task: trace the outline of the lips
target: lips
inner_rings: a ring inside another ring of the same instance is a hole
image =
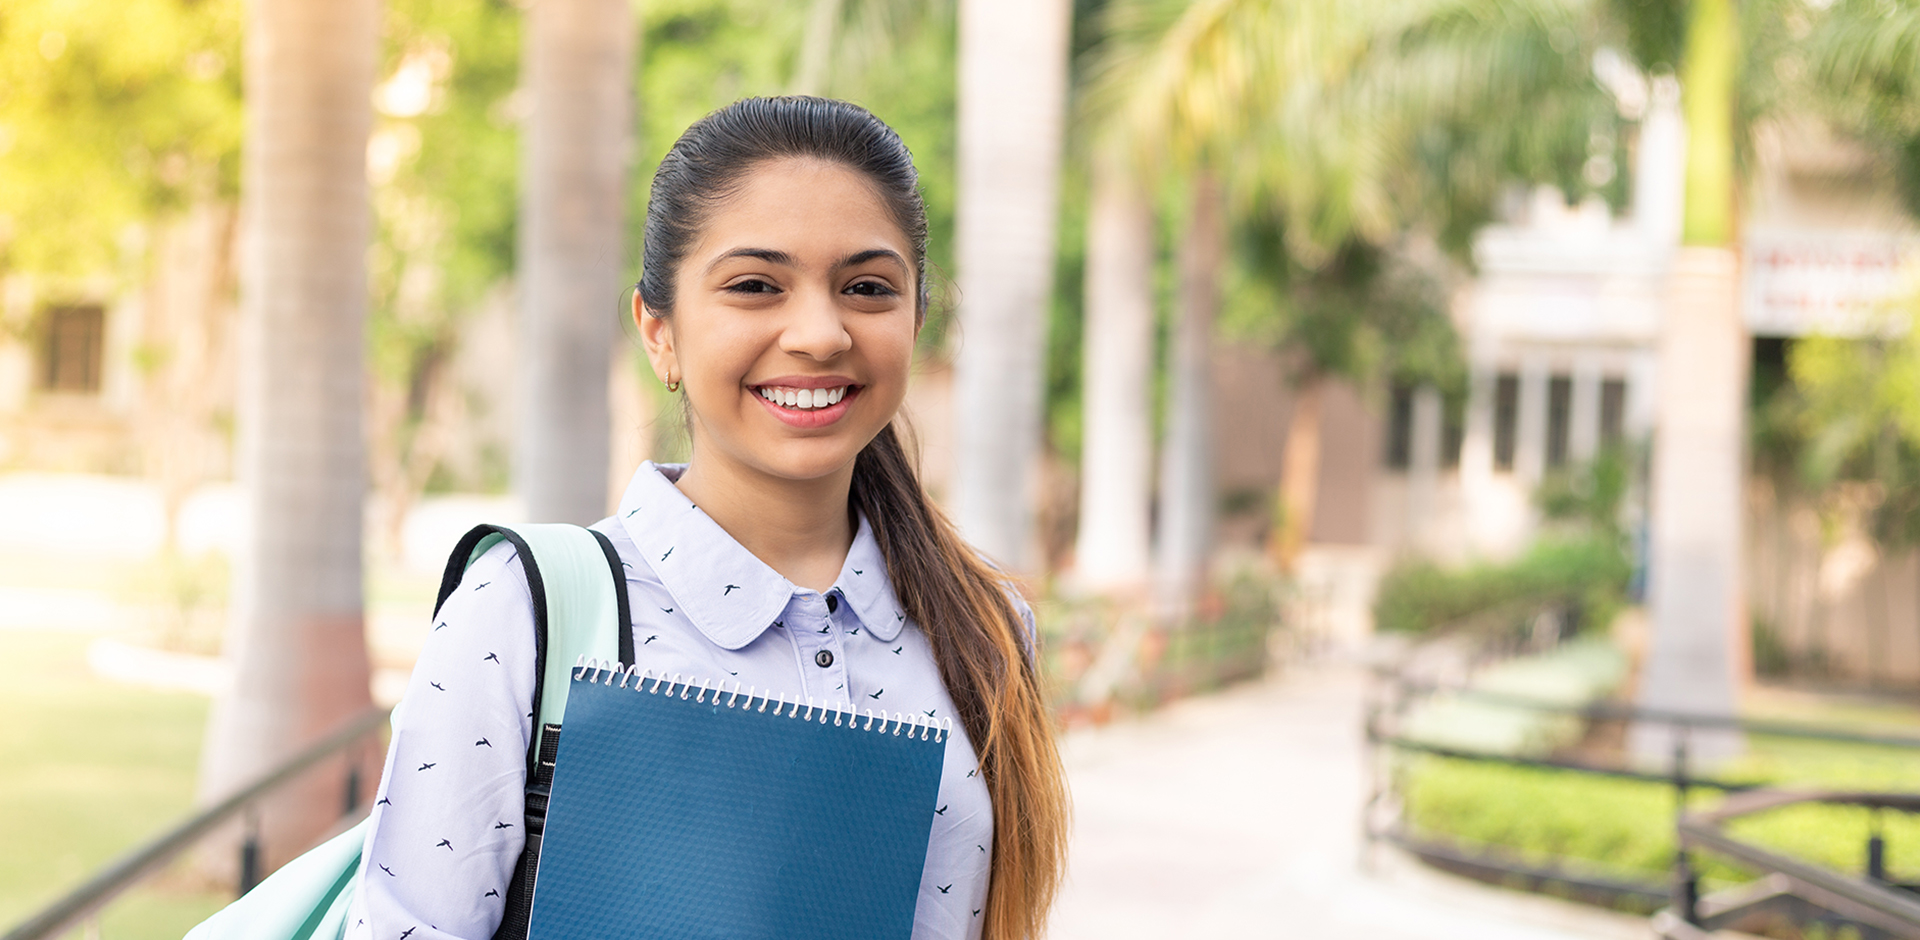
[[[811,429],[825,427],[834,423],[847,413],[853,399],[857,398],[862,387],[840,377],[784,377],[750,387],[756,397],[771,414],[783,423],[798,429]]]

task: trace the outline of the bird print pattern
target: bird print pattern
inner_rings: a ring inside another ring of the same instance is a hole
[[[361,940],[436,940],[489,938],[497,927],[524,837],[520,824],[533,678],[532,612],[525,576],[510,545],[501,544],[477,559],[431,625],[406,698],[393,714],[394,732],[365,850],[369,865],[352,903],[349,937]],[[678,470],[645,464],[636,474],[620,510],[597,526],[615,544],[631,596],[638,666],[660,672],[708,676],[880,715],[955,716],[925,638],[895,599],[873,534],[863,519],[834,591],[825,594],[796,587],[755,559],[680,495],[671,482]],[[916,908],[914,940],[978,940],[992,854],[992,810],[965,731],[955,719]],[[815,662],[822,652],[831,654],[828,667]]]

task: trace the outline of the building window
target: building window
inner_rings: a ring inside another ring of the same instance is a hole
[[[1514,466],[1517,441],[1520,382],[1518,375],[1513,373],[1503,373],[1498,375],[1495,383],[1493,453],[1495,469],[1501,471],[1511,471]]]
[[[1388,433],[1385,450],[1385,462],[1388,469],[1399,471],[1410,469],[1414,418],[1414,389],[1411,385],[1396,383],[1391,387],[1387,427]]]
[[[1548,467],[1562,467],[1568,461],[1572,396],[1572,382],[1569,377],[1562,375],[1551,376],[1548,383],[1546,461]]]
[[[1614,445],[1625,437],[1624,426],[1627,387],[1624,379],[1605,379],[1601,385],[1600,406],[1600,437],[1603,445]]]
[[[96,305],[51,307],[46,314],[40,375],[42,389],[51,392],[94,394],[100,390],[104,341],[104,309]]]

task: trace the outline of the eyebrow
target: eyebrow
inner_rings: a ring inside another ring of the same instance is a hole
[[[792,255],[778,250],[757,248],[737,248],[722,254],[709,264],[707,270],[710,272],[725,262],[735,258],[752,258],[787,267],[799,267],[798,261]]]
[[[859,265],[875,259],[890,259],[903,270],[909,267],[906,262],[897,252],[887,249],[870,249],[849,255],[837,262],[834,268],[839,269]]]
[[[731,250],[714,259],[706,268],[710,272],[729,260],[737,258],[751,258],[786,267],[801,267],[799,261],[789,253],[773,249],[744,247]],[[905,260],[895,251],[888,249],[868,249],[845,256],[832,266],[836,270],[859,265],[876,259],[889,259],[904,270],[909,268]]]

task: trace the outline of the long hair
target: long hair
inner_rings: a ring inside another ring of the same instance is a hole
[[[940,675],[975,749],[993,808],[994,840],[983,936],[988,940],[1026,940],[1040,935],[1063,872],[1070,811],[1064,776],[1024,625],[1007,580],[960,538],[955,527],[927,495],[894,427],[885,427],[855,458],[849,502],[870,521],[898,600],[928,638]],[[744,99],[708,115],[688,128],[663,159],[652,181],[645,225],[641,296],[654,316],[672,315],[677,267],[712,212],[733,195],[756,164],[787,157],[817,158],[847,166],[869,179],[911,245],[916,276],[916,323],[924,321],[931,293],[926,274],[927,219],[911,154],[895,132],[869,111],[843,101],[800,96]]]

